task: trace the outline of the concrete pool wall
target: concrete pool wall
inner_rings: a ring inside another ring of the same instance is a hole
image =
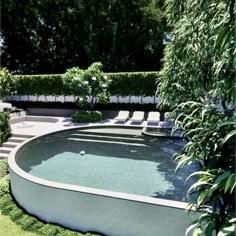
[[[9,159],[9,163],[12,192],[17,202],[28,212],[48,222],[56,223],[71,228],[86,232],[91,231],[100,233],[111,236],[115,235],[124,236],[130,235],[141,236],[157,236],[155,235],[166,236],[172,235],[183,236],[188,225],[192,220],[189,215],[185,212],[186,203],[161,199],[141,196],[91,188],[66,184],[63,184],[45,180],[31,175],[22,170],[16,163],[17,153],[21,147],[31,141],[27,141],[11,153]]]

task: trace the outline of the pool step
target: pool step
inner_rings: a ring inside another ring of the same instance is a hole
[[[8,142],[8,141],[4,143],[3,142],[2,147],[7,147],[12,148],[16,147],[19,143],[12,142]]]
[[[131,142],[144,142],[144,139],[141,137],[123,137],[119,135],[114,136],[110,135],[100,134],[89,134],[73,133],[69,136],[71,136],[76,138],[89,139],[93,138],[92,139],[108,141],[113,141],[111,140],[117,141],[121,141],[126,142],[124,141]]]
[[[12,148],[6,147],[0,147],[0,153],[10,153],[12,150]]]
[[[7,159],[11,151],[21,143],[29,139],[30,138],[35,137],[31,135],[15,134],[14,134],[6,141],[8,142],[3,143],[0,148],[0,159]]]
[[[94,129],[90,131],[91,130],[78,130],[74,133],[80,134],[95,135],[107,136],[112,137],[121,137],[138,138],[142,138],[141,135],[141,130],[135,131],[137,130],[125,129],[127,133],[123,133],[122,134],[120,130],[115,130],[117,129],[112,130],[112,127],[110,131],[106,130],[107,131],[101,130],[94,130]],[[124,128],[123,131],[124,132]]]
[[[98,143],[113,144],[127,145],[132,146],[136,146],[149,147],[143,143],[138,143],[130,142],[124,141],[126,142],[121,141],[107,140],[91,139],[85,139],[73,137],[69,137],[68,140],[83,142],[88,142],[93,143],[91,142]]]
[[[12,134],[12,137],[18,137],[28,139],[34,137],[34,135],[30,135],[20,134]]]
[[[0,153],[0,160],[7,159],[9,154],[7,153]]]
[[[21,137],[20,137],[13,136],[9,138],[8,141],[10,142],[19,143],[23,142],[27,140],[27,138]]]

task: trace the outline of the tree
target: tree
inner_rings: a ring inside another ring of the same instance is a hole
[[[110,81],[107,76],[103,73],[102,68],[102,64],[98,62],[97,63],[93,63],[87,70],[82,70],[77,67],[69,69],[67,71],[64,76],[65,80],[67,83],[71,83],[75,90],[75,95],[79,96],[78,97],[78,104],[80,107],[83,106],[89,106],[89,107],[92,112],[94,107],[97,102],[104,103],[108,101],[109,97],[109,93],[107,89],[110,83]]]
[[[35,0],[26,0],[22,1],[8,0],[4,0],[1,7],[2,13],[1,38],[3,39],[2,52],[2,65],[15,73],[64,73],[67,68],[78,66],[82,68],[87,68],[93,61],[102,61],[105,71],[134,71],[157,70],[160,68],[163,49],[163,35],[166,30],[165,18],[162,9],[163,1],[141,0],[103,0],[99,1],[93,0],[49,0],[45,1]]]
[[[176,129],[184,128],[184,136],[190,140],[181,153],[176,156],[178,163],[178,168],[190,162],[197,162],[201,164],[201,170],[192,174],[199,178],[191,187],[189,193],[196,192],[198,197],[189,204],[190,208],[201,212],[201,216],[192,223],[186,233],[194,229],[193,235],[215,235],[234,235],[236,227],[235,206],[235,154],[236,119],[234,115],[235,109],[235,71],[236,67],[235,52],[235,40],[234,36],[236,8],[234,0],[227,1],[221,0],[202,1],[190,0],[167,0],[166,5],[166,12],[169,24],[172,28],[172,42],[165,48],[164,66],[162,72],[162,77],[157,91],[162,99],[162,105],[172,106],[175,119]]]
[[[10,72],[5,68],[1,68],[3,69],[0,69],[0,98],[3,99],[4,99],[5,96],[13,95],[15,91],[15,83]]]

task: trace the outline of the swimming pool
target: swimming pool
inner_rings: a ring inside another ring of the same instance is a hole
[[[13,193],[20,205],[30,212],[47,221],[62,224],[68,227],[85,231],[95,231],[110,235],[154,235],[158,232],[163,232],[167,235],[179,231],[181,236],[190,220],[184,213],[185,203],[180,201],[186,201],[186,193],[189,186],[184,185],[185,178],[196,167],[190,166],[175,174],[176,163],[170,158],[183,147],[185,141],[178,139],[163,139],[155,137],[146,137],[141,134],[141,129],[99,126],[88,128],[72,129],[42,136],[22,145],[19,150],[12,155],[9,160]],[[167,226],[171,222],[175,222],[171,229]],[[37,197],[40,203],[35,204]],[[144,233],[148,230],[150,234]]]

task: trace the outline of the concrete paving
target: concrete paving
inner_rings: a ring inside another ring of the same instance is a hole
[[[35,116],[33,117],[38,118],[42,118],[42,121],[32,121],[32,118],[29,122],[28,120],[16,123],[11,125],[12,135],[16,134],[29,135],[36,136],[45,134],[50,133],[55,131],[64,130],[75,127],[85,126],[102,125],[112,125],[116,126],[117,125],[127,127],[161,127],[164,123],[164,122],[154,125],[148,125],[146,121],[141,122],[143,123],[138,122],[134,122],[128,121],[124,123],[122,122],[117,122],[116,120],[112,119],[103,120],[99,122],[91,123],[73,123],[70,118],[60,117],[50,117],[58,120],[58,121],[54,123],[50,122],[45,122],[44,123],[43,118],[47,118],[49,117]]]

